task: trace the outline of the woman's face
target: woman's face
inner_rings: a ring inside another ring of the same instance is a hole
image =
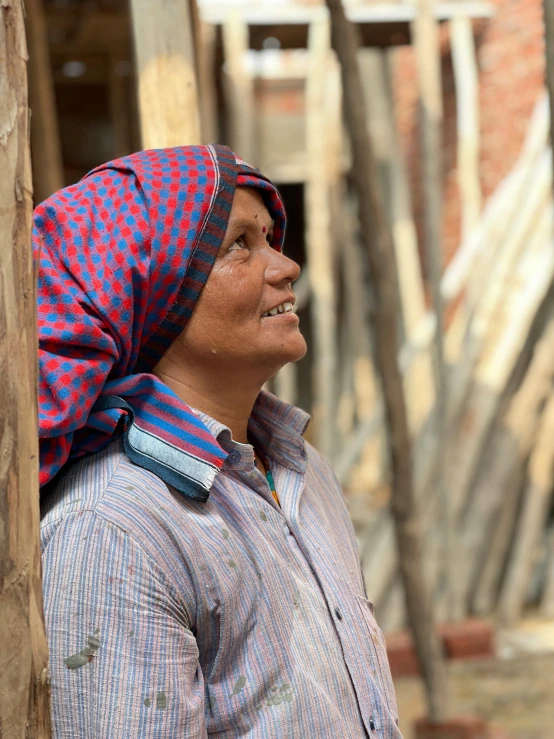
[[[235,193],[225,237],[210,274],[187,326],[175,343],[184,350],[181,356],[188,362],[210,365],[233,372],[250,371],[262,382],[274,375],[284,364],[301,359],[306,353],[305,341],[299,329],[299,320],[296,314],[287,311],[296,299],[290,285],[300,275],[300,268],[294,261],[276,251],[270,246],[273,222],[259,192],[252,188],[238,187]],[[267,316],[267,312],[284,305],[285,312]]]

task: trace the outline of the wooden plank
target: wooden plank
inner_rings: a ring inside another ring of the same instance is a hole
[[[478,73],[472,24],[468,17],[457,17],[450,22],[450,31],[452,55],[456,88],[457,138],[457,172],[461,203],[461,236],[464,241],[478,221],[481,208],[481,194],[479,170],[479,102]]]
[[[200,34],[198,67],[201,131],[202,143],[211,144],[219,141],[215,59],[217,46],[217,30],[214,25],[201,22],[200,27]]]
[[[441,288],[443,267],[442,236],[442,180],[441,161],[443,116],[438,28],[435,18],[435,0],[418,0],[418,8],[413,27],[413,31],[419,90],[419,100],[423,171],[424,207],[424,241],[423,245],[435,322],[435,330],[432,351],[435,381],[435,407],[434,418],[438,449],[435,482],[440,503],[440,510],[436,531],[442,531],[441,576],[448,592],[450,606],[453,610],[453,592],[455,577],[454,551],[456,543],[450,492],[448,483],[446,449],[448,421],[448,378],[445,360],[444,337],[444,303]]]
[[[326,75],[329,69],[330,47],[330,33],[328,17],[321,15],[310,27],[309,56],[309,68],[306,83],[306,142],[308,166],[308,174],[305,190],[306,238],[306,252],[309,271],[311,299],[311,315],[314,339],[313,383],[314,391],[313,413],[316,445],[325,456],[332,459],[335,453],[334,441],[335,433],[335,388],[337,361],[336,352],[336,293],[330,217],[330,176],[327,146],[328,136],[325,111]]]
[[[547,619],[554,619],[554,526],[550,525],[546,540],[546,569],[544,587],[540,607],[540,614]]]
[[[248,163],[254,166],[257,164],[256,115],[254,104],[253,82],[246,65],[246,57],[248,50],[248,29],[241,14],[237,10],[229,13],[222,27],[223,35],[224,61],[224,86],[227,120],[227,140],[233,151]]]
[[[43,0],[25,0],[27,18],[26,23],[29,57],[29,98],[31,110],[31,142],[34,165],[33,180],[35,202],[40,202],[64,186],[64,178],[59,131],[48,43],[47,30],[43,4]]]
[[[326,0],[330,12],[334,47],[341,64],[345,115],[352,145],[353,179],[358,201],[361,239],[367,252],[375,294],[374,324],[375,328],[375,355],[383,390],[391,465],[392,511],[395,523],[395,533],[410,625],[427,692],[430,720],[440,721],[448,712],[447,681],[440,645],[434,631],[433,617],[422,569],[418,511],[414,493],[411,442],[403,383],[398,364],[399,341],[397,324],[400,298],[393,239],[381,195],[372,143],[368,134],[363,91],[357,59],[358,41],[353,27],[347,20],[340,0]]]
[[[548,94],[550,117],[550,144],[554,150],[554,0],[543,0],[544,27],[545,37],[545,46],[546,60],[545,69]]]
[[[554,395],[551,394],[542,415],[535,443],[529,461],[526,484],[523,496],[523,504],[517,520],[516,534],[511,553],[499,600],[498,609],[499,617],[504,624],[512,625],[521,618],[532,575],[540,554],[540,549],[552,499],[554,479],[554,445],[552,441],[554,437]]]
[[[32,207],[32,181],[29,142],[29,116],[27,90],[27,52],[21,0],[0,0],[0,204],[0,376],[0,449],[0,603],[0,736],[16,739],[31,737],[46,739],[51,736],[50,727],[48,668],[48,651],[43,617],[41,573],[38,457],[37,388],[38,345],[36,319],[36,277],[31,248]]]
[[[126,156],[132,152],[130,124],[130,112],[128,78],[117,73],[119,63],[123,61],[122,55],[115,48],[110,57],[109,87],[110,114],[114,140],[114,158]]]
[[[487,558],[490,537],[508,497],[516,495],[521,483],[526,462],[534,442],[542,408],[554,382],[554,357],[552,350],[554,339],[554,319],[550,319],[536,347],[522,383],[512,399],[508,410],[504,417],[498,422],[486,451],[485,462],[477,480],[472,496],[473,500],[471,510],[462,523],[460,537],[461,551],[457,573],[459,598],[467,610],[472,599],[472,591]]]
[[[134,45],[138,69],[137,76],[142,145],[146,149],[198,144],[201,140],[194,51],[189,4],[187,0],[131,0],[131,4]]]
[[[401,311],[404,342],[411,343],[416,339],[415,332],[426,312],[422,273],[410,198],[408,179],[396,130],[393,107],[393,94],[391,78],[391,58],[380,50],[360,50],[360,67],[365,90],[372,91],[367,111],[370,133],[374,137],[377,162],[383,184],[394,241],[401,297]],[[411,429],[415,434],[426,418],[434,401],[434,391],[431,360],[427,352],[418,355],[404,373]]]

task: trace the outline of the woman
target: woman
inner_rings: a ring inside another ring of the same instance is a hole
[[[42,539],[45,609],[51,656],[54,737],[111,738],[288,737],[399,737],[395,699],[382,637],[365,596],[354,536],[339,486],[325,460],[301,438],[309,417],[260,389],[285,364],[305,355],[291,288],[299,267],[281,253],[286,214],[275,186],[224,147],[214,145],[143,152],[100,166],[76,185],[59,192],[36,209],[34,236],[40,255],[39,298],[41,478],[43,486]]]

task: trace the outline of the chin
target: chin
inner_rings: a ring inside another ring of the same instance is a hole
[[[276,348],[275,352],[271,352],[271,358],[274,369],[272,377],[285,365],[299,361],[306,355],[307,349],[306,343],[302,335],[298,333],[298,337],[288,341],[285,346],[280,346]]]

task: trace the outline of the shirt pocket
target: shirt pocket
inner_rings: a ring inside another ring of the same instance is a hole
[[[396,723],[398,723],[398,710],[395,696],[395,692],[386,651],[386,644],[383,634],[376,621],[374,615],[374,604],[361,595],[356,595],[356,599],[363,618],[367,626],[369,633],[369,644],[373,660],[376,666],[376,672],[375,677],[380,691],[386,704]]]

